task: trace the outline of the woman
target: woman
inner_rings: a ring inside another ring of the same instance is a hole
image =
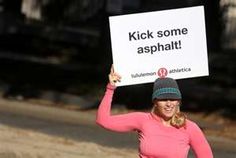
[[[100,104],[98,109],[96,123],[103,127],[110,130],[120,132],[137,131],[139,135],[139,140],[140,144],[139,149],[139,158],[187,158],[190,147],[192,148],[195,154],[196,158],[214,158],[210,147],[203,133],[196,123],[187,119],[185,115],[180,112],[181,95],[176,81],[171,78],[159,78],[155,80],[153,88],[152,100],[153,102],[153,108],[151,112],[134,112],[126,114],[114,115],[110,114],[113,94],[116,88],[115,84],[121,80],[121,77],[116,73],[115,73],[112,66],[109,76],[109,82],[107,85],[105,94]]]

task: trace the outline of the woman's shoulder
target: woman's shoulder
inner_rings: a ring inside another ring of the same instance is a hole
[[[146,112],[138,111],[134,111],[127,114],[137,119],[138,120],[146,120],[150,118],[150,113]]]
[[[188,119],[186,121],[186,129],[190,130],[198,128],[196,129],[199,129],[199,126],[195,121]]]
[[[149,112],[137,111],[132,111],[134,112],[130,112],[130,114],[139,116],[140,117],[145,117],[143,118],[148,117],[149,117],[150,113]]]

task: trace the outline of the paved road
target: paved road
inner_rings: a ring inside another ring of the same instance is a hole
[[[58,136],[72,139],[79,142],[92,142],[104,146],[122,149],[130,149],[134,150],[137,149],[137,143],[136,134],[132,133],[120,133],[110,132],[99,127],[95,125],[94,121],[95,119],[95,111],[89,111],[85,112],[77,111],[72,111],[51,107],[40,106],[22,102],[4,100],[0,100],[0,124],[7,125],[16,128],[31,130],[36,131],[50,135]],[[225,138],[208,136],[209,140],[214,152],[215,158],[236,158],[236,142]],[[193,157],[191,152],[189,158]]]

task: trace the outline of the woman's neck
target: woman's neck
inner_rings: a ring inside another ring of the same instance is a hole
[[[165,119],[157,113],[154,111],[151,112],[154,117],[155,118],[159,120],[163,125],[168,127],[171,126],[171,118],[166,119],[168,118]]]
[[[168,120],[161,117],[160,116],[161,121],[164,126],[170,127],[171,125],[171,119],[168,119]]]

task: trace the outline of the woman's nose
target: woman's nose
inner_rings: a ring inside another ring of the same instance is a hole
[[[170,106],[171,105],[171,101],[169,100],[167,100],[166,103],[167,106]]]

